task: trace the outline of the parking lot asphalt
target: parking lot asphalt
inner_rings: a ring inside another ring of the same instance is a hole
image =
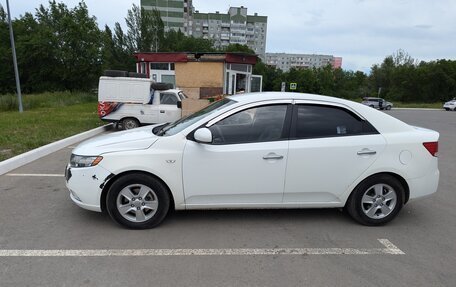
[[[149,230],[127,230],[115,224],[105,215],[80,209],[71,202],[64,182],[63,171],[71,152],[70,146],[0,177],[0,286],[250,286],[456,286],[456,190],[456,112],[405,110],[393,110],[388,113],[410,124],[440,131],[439,167],[441,174],[438,192],[429,198],[408,203],[395,220],[385,226],[377,227],[360,226],[338,209],[290,210],[193,211],[175,212],[157,228]],[[386,247],[378,239],[386,239],[402,252],[373,252]],[[125,252],[118,256],[107,256],[102,250],[115,250]],[[164,249],[169,253],[158,255],[152,251]],[[27,255],[26,251],[41,251],[35,256]],[[18,251],[16,256],[9,256],[12,250]],[[266,250],[274,250],[269,254],[261,254]],[[230,250],[235,255],[226,255]]]

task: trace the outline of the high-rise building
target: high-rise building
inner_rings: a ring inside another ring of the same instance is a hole
[[[193,9],[192,0],[141,0],[141,7],[147,10],[151,10],[155,9],[160,12],[161,17],[165,27],[165,31],[173,30],[177,31],[179,30],[187,35],[191,35],[192,31],[192,17]]]
[[[260,16],[256,13],[248,16],[246,7],[230,7],[227,14],[218,12],[212,13],[202,13],[195,11],[191,0],[141,0],[141,6],[147,10],[157,9],[160,13],[165,26],[165,31],[172,29],[182,31],[185,35],[200,38],[213,40],[215,47],[220,48],[226,47],[230,44],[241,44],[246,45],[254,51],[259,56],[264,59],[266,43],[267,25],[267,16]]]
[[[265,63],[269,65],[274,66],[281,70],[285,72],[289,71],[292,68],[320,68],[325,66],[329,64],[334,68],[340,68],[342,64],[342,58],[329,55],[305,54],[274,53],[266,53],[265,58]]]
[[[267,27],[267,16],[260,16],[256,13],[248,16],[246,7],[230,7],[228,13],[224,14],[218,12],[212,13],[199,13],[197,10],[193,15],[193,36],[213,40],[215,47],[222,48],[230,44],[239,44],[246,45],[262,58],[265,54]]]

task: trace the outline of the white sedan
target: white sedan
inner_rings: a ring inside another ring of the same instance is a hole
[[[66,170],[66,183],[74,203],[83,208],[99,212],[107,211],[113,220],[129,228],[151,228],[162,222],[169,210],[267,208],[345,208],[356,221],[366,225],[380,225],[392,220],[409,200],[429,195],[437,191],[439,176],[437,152],[439,134],[435,131],[411,126],[386,114],[358,103],[337,98],[307,94],[270,92],[238,95],[226,98],[190,116],[169,124],[144,127],[97,137],[81,144],[74,150]]]
[[[456,111],[456,98],[455,98],[452,100],[444,103],[443,108],[447,111]]]

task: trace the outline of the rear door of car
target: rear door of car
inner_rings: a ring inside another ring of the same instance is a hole
[[[322,203],[326,204],[331,203],[337,205],[341,200],[341,196],[347,189],[365,170],[369,168],[380,155],[384,149],[386,143],[383,137],[369,123],[347,107],[336,104],[319,104],[304,102],[297,102],[293,111],[292,123],[289,146],[289,150],[283,203],[308,203],[315,204]]]

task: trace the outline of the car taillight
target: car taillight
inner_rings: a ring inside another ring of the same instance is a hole
[[[438,148],[438,142],[426,142],[422,144],[429,152],[432,156],[436,157],[437,156]]]

